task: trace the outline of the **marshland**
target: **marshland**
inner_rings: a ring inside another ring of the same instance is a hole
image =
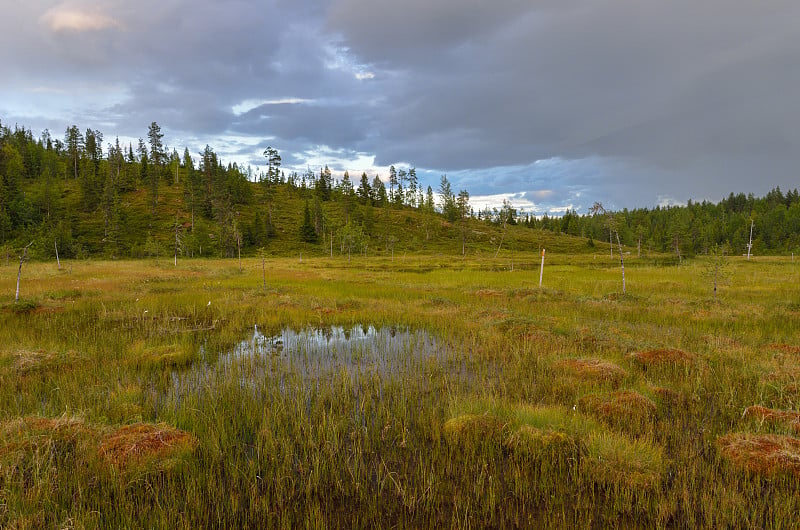
[[[627,289],[622,295],[619,263],[601,249],[588,254],[548,253],[541,287],[539,253],[516,252],[513,271],[506,257],[429,255],[249,258],[115,261],[26,262],[22,274],[20,302],[12,300],[19,263],[0,264],[0,526],[7,528],[84,528],[603,527],[646,528],[795,527],[800,509],[800,264],[789,257],[728,257],[716,299],[708,273],[711,258],[701,256],[680,262],[632,256],[626,259]]]
[[[145,529],[800,529],[800,133],[800,2],[454,1],[5,0],[2,4],[0,103],[0,530]]]

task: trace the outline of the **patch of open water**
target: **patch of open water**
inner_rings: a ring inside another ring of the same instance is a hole
[[[332,326],[317,328],[309,328],[298,331],[286,327],[278,335],[266,336],[260,333],[256,327],[252,337],[239,343],[230,354],[220,358],[220,363],[233,363],[254,356],[282,362],[287,368],[298,371],[305,376],[313,376],[342,368],[352,373],[374,371],[382,375],[388,375],[404,368],[410,368],[427,359],[446,361],[449,350],[440,346],[437,340],[424,331],[392,327],[356,326],[350,327]]]
[[[220,356],[215,363],[198,363],[188,370],[172,372],[173,391],[179,396],[188,392],[204,393],[237,379],[242,386],[255,390],[267,382],[275,383],[284,391],[299,384],[305,387],[316,387],[324,380],[345,373],[357,387],[360,379],[378,377],[382,382],[395,381],[402,377],[415,376],[434,370],[443,370],[452,379],[469,380],[470,370],[463,355],[457,355],[424,330],[416,330],[395,326],[376,327],[371,325],[358,325],[350,327],[335,326],[300,329],[285,328],[276,335],[264,335],[256,326],[250,336],[240,342],[229,352]]]

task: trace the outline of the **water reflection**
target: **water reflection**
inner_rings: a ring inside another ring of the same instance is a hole
[[[463,380],[468,373],[464,355],[456,355],[423,330],[412,330],[395,326],[375,327],[371,325],[358,325],[350,327],[335,326],[308,328],[298,331],[288,327],[274,335],[264,335],[256,326],[250,336],[239,343],[228,353],[221,355],[215,363],[199,363],[189,370],[172,372],[172,389],[177,398],[188,393],[202,394],[219,391],[225,385],[234,384],[258,393],[269,387],[277,388],[281,393],[302,389],[313,390],[333,377],[349,379],[356,390],[368,381],[381,387],[388,382],[438,371],[447,372],[449,380]]]
[[[369,370],[374,370],[381,374],[387,374],[416,365],[426,359],[443,360],[447,353],[432,336],[421,330],[414,331],[393,326],[377,328],[370,325],[360,325],[352,327],[332,326],[305,329],[298,331],[286,327],[278,335],[266,336],[255,327],[252,337],[239,343],[230,355],[221,357],[220,363],[236,363],[251,357],[269,358],[285,364],[287,368],[294,369],[307,376],[341,368],[353,373]]]

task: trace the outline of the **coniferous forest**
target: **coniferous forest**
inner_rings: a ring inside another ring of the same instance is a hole
[[[44,259],[52,256],[122,258],[168,255],[221,257],[255,253],[259,248],[283,255],[298,248],[324,253],[329,245],[346,254],[369,245],[389,251],[400,241],[417,240],[416,250],[425,251],[425,243],[443,237],[442,226],[451,227],[452,237],[462,241],[452,249],[465,250],[468,224],[513,225],[586,238],[588,248],[609,238],[611,230],[619,234],[622,244],[642,251],[674,253],[679,257],[708,253],[716,245],[733,254],[745,253],[752,232],[754,254],[784,254],[800,251],[800,195],[797,190],[772,189],[765,197],[732,193],[718,202],[690,202],[684,206],[626,209],[602,215],[569,211],[559,216],[536,216],[519,211],[511,204],[476,212],[469,207],[469,193],[463,189],[456,195],[445,175],[435,190],[419,182],[414,168],[391,168],[386,182],[378,175],[334,177],[328,167],[299,173],[282,170],[279,150],[268,146],[264,151],[264,169],[258,171],[222,161],[210,145],[198,153],[166,147],[160,126],[154,121],[136,145],[105,137],[102,131],[69,126],[61,137],[46,130],[38,138],[26,127],[0,125],[0,248],[6,252],[32,242],[31,255]],[[386,225],[391,212],[401,215],[400,228]]]

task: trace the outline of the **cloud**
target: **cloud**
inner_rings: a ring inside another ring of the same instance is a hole
[[[573,160],[593,160],[598,179],[586,174],[581,182],[597,195],[612,195],[620,205],[651,204],[660,196],[716,198],[730,190],[758,188],[762,193],[775,184],[790,185],[796,152],[800,147],[800,130],[793,126],[800,118],[800,104],[793,94],[800,83],[800,71],[791,66],[800,56],[800,28],[792,22],[800,13],[800,4],[781,0],[758,6],[714,0],[706,2],[633,3],[628,0],[551,2],[503,2],[473,6],[454,1],[415,2],[409,7],[382,2],[364,6],[353,0],[335,2],[328,23],[352,56],[397,76],[382,111],[380,136],[374,148],[379,162],[410,158],[420,166],[456,171],[475,172],[527,165],[544,158],[561,161],[550,169],[564,179],[551,185],[562,191],[571,179],[562,169]],[[371,28],[364,29],[365,19],[372,19]],[[767,176],[754,182],[753,175]]]
[[[259,100],[247,99],[233,106],[232,109],[233,113],[238,116],[265,105],[287,105],[311,103],[314,101],[302,98],[281,98],[277,99]]]
[[[51,31],[58,32],[74,32],[97,31],[112,28],[117,28],[121,26],[119,22],[111,17],[95,11],[90,11],[75,7],[71,7],[66,4],[62,4],[48,10],[42,15],[41,20]]]
[[[513,194],[537,204],[582,206],[597,200],[619,207],[655,204],[662,200],[718,199],[732,191],[763,193],[773,186],[796,187],[796,153],[800,151],[800,68],[800,3],[790,0],[735,2],[724,0],[653,2],[570,0],[408,0],[223,0],[102,0],[42,0],[5,6],[6,31],[0,33],[0,64],[5,65],[0,100],[3,122],[37,114],[35,123],[21,119],[20,123],[60,130],[66,122],[88,127],[108,123],[107,135],[143,136],[150,121],[158,121],[170,141],[227,146],[219,155],[257,161],[267,142],[281,149],[285,161],[301,168],[330,153],[337,165],[382,168],[405,160],[435,188],[445,172],[456,189],[467,188],[474,197]],[[36,87],[56,87],[65,93],[36,91]],[[226,142],[227,138],[250,137],[252,142]]]

